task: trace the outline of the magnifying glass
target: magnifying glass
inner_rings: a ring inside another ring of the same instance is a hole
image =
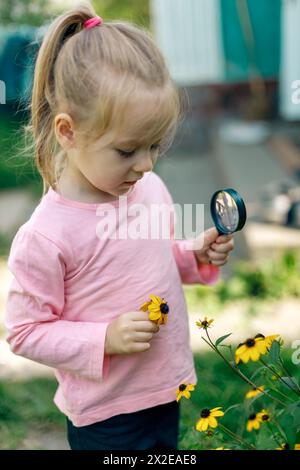
[[[226,188],[215,192],[212,197],[210,206],[211,214],[215,225],[220,235],[224,235],[231,234],[240,230],[244,227],[247,217],[245,204],[242,198],[238,192],[231,188]]]

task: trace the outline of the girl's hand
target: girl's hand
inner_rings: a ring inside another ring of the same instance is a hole
[[[146,351],[150,348],[150,342],[153,336],[153,334],[159,331],[159,327],[153,322],[148,319],[148,313],[139,311],[134,311],[132,312],[124,313],[114,320],[107,328],[105,344],[105,354],[129,354]]]
[[[202,249],[194,251],[196,257],[198,262],[206,264],[210,263],[217,266],[221,266],[225,264],[228,260],[230,252],[234,247],[234,242],[233,235],[219,235],[215,228],[210,228],[204,232],[204,243]]]

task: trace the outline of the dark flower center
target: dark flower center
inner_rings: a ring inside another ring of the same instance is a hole
[[[205,418],[209,417],[210,413],[210,410],[208,409],[203,409],[201,413],[201,418]]]
[[[268,421],[269,419],[269,415],[265,414],[262,416],[262,420],[264,421]]]
[[[201,322],[203,327],[206,328],[208,325],[208,321],[204,320]]]
[[[181,392],[185,390],[187,386],[185,384],[181,384],[179,387],[179,389]]]
[[[245,343],[245,345],[249,348],[253,347],[255,344],[255,343],[254,339],[250,338],[251,339],[247,339]]]
[[[286,443],[283,445],[283,449],[286,450],[290,450],[290,447],[288,443]]]
[[[255,420],[256,418],[256,414],[254,413],[255,414],[251,414],[248,419],[251,420]]]
[[[169,310],[169,306],[165,303],[163,303],[160,305],[160,309],[161,313],[166,314],[168,314]]]

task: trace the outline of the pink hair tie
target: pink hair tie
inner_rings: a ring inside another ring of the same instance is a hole
[[[83,25],[85,29],[89,29],[102,24],[103,23],[103,19],[101,17],[97,16],[95,17],[94,17],[85,21]]]

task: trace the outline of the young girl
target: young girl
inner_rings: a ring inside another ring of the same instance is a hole
[[[187,240],[175,240],[173,224],[169,238],[114,237],[117,228],[123,230],[132,219],[128,210],[138,203],[148,210],[154,204],[174,204],[164,182],[152,171],[159,154],[171,143],[180,115],[180,95],[171,79],[161,54],[148,34],[136,26],[122,22],[105,22],[87,5],[60,16],[51,24],[40,48],[35,69],[31,108],[36,163],[44,183],[44,194],[30,219],[18,230],[12,245],[8,264],[14,276],[7,301],[6,323],[9,343],[14,353],[54,368],[59,385],[53,401],[67,417],[68,437],[71,449],[177,449],[179,406],[176,400],[176,391],[181,383],[197,383],[189,339],[187,313],[182,283],[214,283],[218,276],[218,266],[224,265],[233,246],[232,237],[219,236],[214,228],[205,231],[203,248],[192,251],[186,247]],[[158,326],[141,307],[152,294],[164,300],[164,314],[168,313],[168,323]],[[116,225],[113,231],[100,231],[99,222],[104,212]],[[128,209],[126,215],[121,209],[121,196],[126,198]]]

